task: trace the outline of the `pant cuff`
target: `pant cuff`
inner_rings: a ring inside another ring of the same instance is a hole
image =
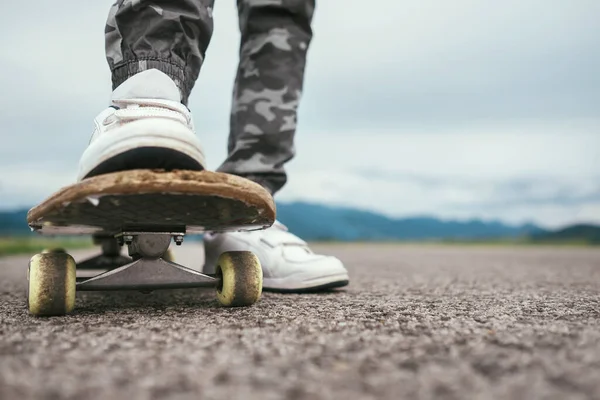
[[[138,73],[151,69],[157,69],[169,76],[175,83],[179,89],[181,94],[181,102],[186,105],[193,85],[193,83],[186,82],[184,68],[167,60],[155,59],[138,59],[136,60],[128,61],[115,67],[112,71],[112,78],[113,90],[129,78]]]

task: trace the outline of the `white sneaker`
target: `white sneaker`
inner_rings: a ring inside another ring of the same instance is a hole
[[[95,128],[88,146],[80,160],[77,180],[106,173],[139,168],[152,168],[200,170],[205,169],[205,158],[198,138],[195,133],[190,111],[181,102],[179,89],[170,77],[158,70],[152,69],[134,75],[114,90],[111,97],[112,105],[100,113],[95,120]]]
[[[287,292],[298,292],[346,286],[349,282],[348,273],[340,260],[334,257],[314,254],[309,248],[306,242],[289,232],[287,228],[276,220],[271,227],[261,231],[216,233],[208,233],[204,235],[205,261],[203,272],[209,274],[214,274],[218,257],[225,251],[251,251],[259,258],[263,271],[263,290]]]

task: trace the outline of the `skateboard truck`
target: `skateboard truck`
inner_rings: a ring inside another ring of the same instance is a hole
[[[121,266],[77,283],[77,290],[138,290],[147,292],[158,289],[169,289],[218,286],[220,279],[212,276],[206,275],[163,258],[169,247],[172,239],[179,243],[183,241],[184,233],[178,232],[126,232],[118,233],[115,237],[118,243],[123,243],[128,246],[128,252],[133,261]]]

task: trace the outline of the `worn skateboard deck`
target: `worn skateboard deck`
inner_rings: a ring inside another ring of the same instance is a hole
[[[41,234],[60,235],[106,234],[113,235],[126,231],[200,233],[208,231],[228,231],[261,229],[272,225],[275,219],[275,205],[271,195],[260,185],[243,178],[223,173],[204,171],[185,171],[131,170],[93,177],[60,189],[28,212],[27,220],[30,227]]]

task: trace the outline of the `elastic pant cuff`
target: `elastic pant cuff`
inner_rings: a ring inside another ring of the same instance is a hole
[[[186,82],[184,68],[167,60],[155,59],[137,59],[120,64],[112,70],[112,78],[113,90],[129,78],[138,73],[151,69],[157,69],[169,76],[175,83],[179,89],[181,94],[181,102],[187,106],[189,96],[194,83]]]

